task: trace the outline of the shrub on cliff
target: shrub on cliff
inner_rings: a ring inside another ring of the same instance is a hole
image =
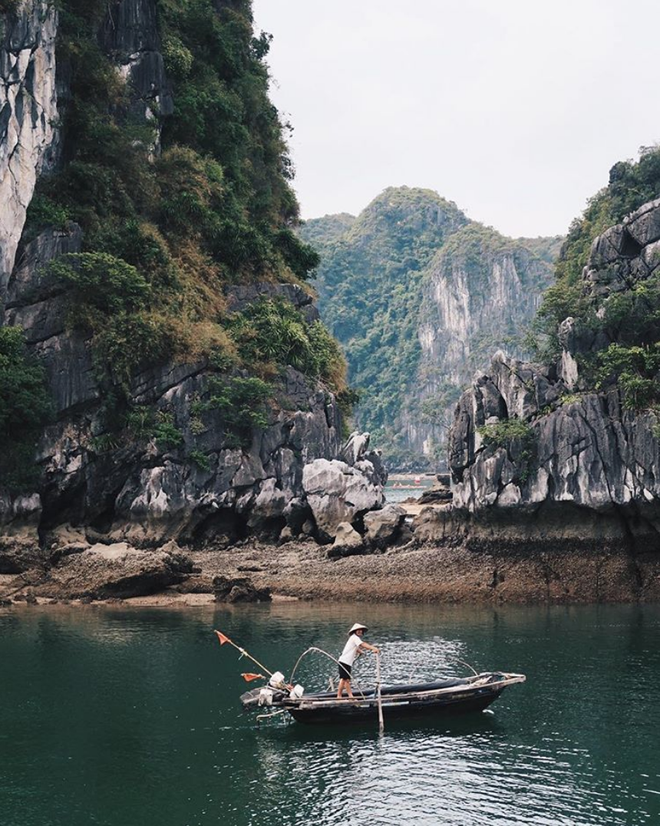
[[[660,369],[660,341],[645,346],[631,346],[614,343],[596,355],[594,367],[595,387],[599,390],[615,381],[623,393],[624,405],[627,409],[640,410],[655,406],[660,402],[660,384],[657,379]]]
[[[0,486],[14,492],[26,488],[34,477],[34,452],[39,432],[48,419],[51,408],[50,399],[46,390],[44,369],[27,354],[22,329],[14,327],[0,327]]]
[[[52,264],[52,274],[69,287],[72,304],[69,323],[90,335],[97,377],[104,390],[106,427],[120,429],[126,421],[131,380],[137,371],[172,358],[191,361],[207,358],[224,373],[231,391],[222,404],[236,404],[236,415],[245,422],[245,405],[231,377],[238,368],[257,382],[269,379],[287,362],[341,391],[345,389],[343,358],[336,344],[320,325],[307,325],[284,310],[278,315],[289,318],[288,333],[278,326],[278,353],[261,355],[269,335],[259,320],[243,317],[240,325],[228,314],[224,292],[227,286],[257,280],[298,282],[308,279],[319,256],[291,231],[298,221],[298,206],[290,182],[293,172],[285,139],[286,129],[268,96],[268,34],[254,35],[250,0],[161,0],[155,5],[168,82],[157,91],[161,104],[172,93],[174,113],[162,118],[157,98],[149,99],[146,119],[140,107],[145,101],[117,69],[118,56],[104,51],[107,35],[117,22],[117,4],[98,0],[59,0],[58,67],[71,85],[63,112],[63,153],[56,172],[42,177],[29,210],[24,242],[48,225],[64,228],[73,220],[83,228],[83,252]]]
[[[136,117],[131,109],[134,93],[103,49],[97,32],[113,9],[101,0],[62,0],[57,64],[65,65],[71,89],[64,115],[64,162],[56,173],[41,179],[27,218],[26,240],[46,225],[64,226],[71,219],[84,228],[83,257],[66,275],[77,293],[77,304],[91,307],[93,286],[87,277],[105,267],[110,279],[96,279],[101,301],[121,277],[129,288],[125,305],[130,304],[140,279],[147,285],[141,301],[122,308],[123,315],[150,313],[168,326],[190,331],[177,342],[180,355],[199,356],[199,342],[227,338],[223,286],[260,278],[293,281],[307,278],[319,259],[291,230],[298,218],[298,206],[289,182],[292,172],[279,114],[268,98],[267,35],[254,36],[250,0],[218,5],[210,0],[162,0],[157,4],[158,24],[174,100],[174,115],[162,120],[161,153],[157,148],[156,121]],[[111,332],[120,314],[110,307],[104,332],[98,312],[95,325],[96,343],[110,335],[118,348],[121,338]],[[194,326],[217,327],[217,335],[199,336]],[[158,358],[162,349],[153,347],[143,355]]]
[[[592,198],[582,216],[572,223],[556,268],[556,283],[545,294],[534,327],[532,342],[540,360],[550,361],[562,351],[557,336],[558,325],[569,316],[592,323],[594,303],[585,293],[581,280],[582,271],[587,262],[591,246],[596,237],[613,225],[620,223],[625,216],[649,201],[660,197],[660,146],[641,147],[638,162],[628,161],[619,162],[610,169],[609,184]]]
[[[123,312],[132,312],[146,307],[151,291],[149,283],[137,269],[123,260],[106,253],[84,253],[62,256],[50,265],[50,271],[53,277],[60,280],[70,288],[71,296],[77,312],[81,316],[80,321],[91,326],[100,323],[97,317],[107,317]]]
[[[266,404],[272,393],[272,388],[268,383],[253,377],[218,377],[209,378],[209,397],[204,401],[198,401],[193,406],[193,413],[196,417],[208,410],[217,410],[221,413],[225,429],[225,441],[229,446],[237,448],[248,448],[251,442],[253,429],[265,427],[268,422]]]
[[[273,370],[290,365],[311,377],[320,379],[334,391],[340,393],[346,390],[345,361],[337,343],[320,322],[308,323],[297,309],[285,301],[264,300],[251,305],[242,313],[237,315],[230,324],[230,332],[237,344],[245,364],[259,365],[265,375],[272,374]]]
[[[485,425],[477,429],[485,448],[495,450],[502,447],[507,451],[517,471],[517,480],[522,483],[527,482],[536,453],[537,439],[533,428],[526,422],[516,417],[512,417],[493,424]]]

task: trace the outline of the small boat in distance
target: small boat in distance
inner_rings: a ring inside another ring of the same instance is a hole
[[[300,693],[299,686],[289,690],[280,683],[279,689],[271,682],[264,688],[256,688],[241,695],[240,699],[244,708],[263,711],[270,707],[275,711],[286,712],[298,722],[310,724],[330,724],[378,721],[380,703],[385,720],[482,711],[497,699],[508,685],[525,682],[525,675],[500,672],[487,672],[465,678],[445,679],[421,684],[384,686],[380,689],[380,698],[376,687],[361,691],[356,689],[354,699],[336,699],[336,692]]]

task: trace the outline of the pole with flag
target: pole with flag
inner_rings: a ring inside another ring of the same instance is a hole
[[[242,654],[252,661],[269,676],[272,677],[273,673],[244,649],[236,644],[228,637],[216,629],[215,632],[221,645],[228,643]],[[247,681],[264,677],[259,674],[242,674],[243,678]]]

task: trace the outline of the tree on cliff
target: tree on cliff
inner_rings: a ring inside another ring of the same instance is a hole
[[[4,447],[0,454],[0,483],[10,490],[20,489],[34,479],[34,469],[32,455],[39,432],[51,413],[51,405],[44,381],[44,369],[27,354],[22,332],[19,328],[0,327],[0,444]]]

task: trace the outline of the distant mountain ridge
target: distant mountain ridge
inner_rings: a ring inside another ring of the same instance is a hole
[[[455,204],[426,189],[392,186],[375,198],[356,218],[345,213],[308,220],[299,232],[322,256],[315,283],[322,318],[343,347],[349,363],[349,380],[361,395],[355,411],[359,427],[369,430],[393,467],[421,467],[437,461],[444,450],[446,431],[453,407],[475,370],[486,365],[493,351],[501,347],[513,355],[523,354],[522,330],[535,314],[543,290],[553,281],[553,261],[558,253],[562,238],[510,239],[468,218]]]

